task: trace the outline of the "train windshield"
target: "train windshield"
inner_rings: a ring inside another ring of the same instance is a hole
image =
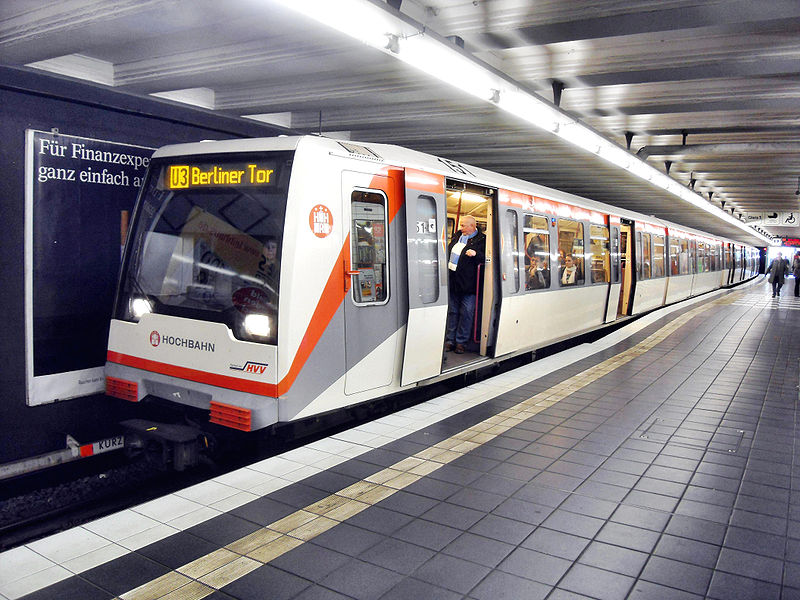
[[[118,319],[137,321],[147,312],[225,323],[238,339],[274,344],[277,340],[280,256],[292,152],[257,154],[200,156],[154,160],[137,205],[123,269],[115,314]]]

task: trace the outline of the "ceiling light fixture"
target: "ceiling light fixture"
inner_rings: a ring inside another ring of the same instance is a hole
[[[476,59],[454,43],[425,28],[405,15],[388,11],[385,4],[372,0],[273,0],[273,1],[341,32],[429,74],[435,78],[495,106],[598,156],[611,163],[663,189],[698,208],[765,241],[769,240],[741,221],[706,201],[703,197],[669,177],[580,121],[570,116],[548,101],[521,88],[505,74]],[[800,196],[800,178],[797,191]]]

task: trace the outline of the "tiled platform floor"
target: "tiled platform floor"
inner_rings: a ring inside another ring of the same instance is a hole
[[[638,332],[620,342],[622,335],[570,354],[599,352],[557,369],[567,359],[554,357],[409,410],[118,515],[0,554],[0,597],[37,599],[258,598],[336,599],[660,598],[769,599],[800,597],[800,477],[797,417],[800,350],[800,300],[790,297],[772,301],[764,284],[717,295],[637,323]]]

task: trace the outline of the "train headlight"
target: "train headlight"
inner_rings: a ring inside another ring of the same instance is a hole
[[[152,312],[153,308],[150,302],[144,298],[138,297],[131,300],[131,313],[133,317],[137,320],[141,318],[145,314]]]
[[[271,335],[272,325],[272,320],[268,315],[256,314],[249,314],[244,317],[243,323],[245,331],[250,335],[258,337],[268,337]]]

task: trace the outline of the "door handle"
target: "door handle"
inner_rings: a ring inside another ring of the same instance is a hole
[[[351,269],[349,262],[345,259],[343,259],[343,269],[345,276],[343,282],[343,287],[345,292],[347,292],[352,284],[352,277],[359,275],[361,271]]]

